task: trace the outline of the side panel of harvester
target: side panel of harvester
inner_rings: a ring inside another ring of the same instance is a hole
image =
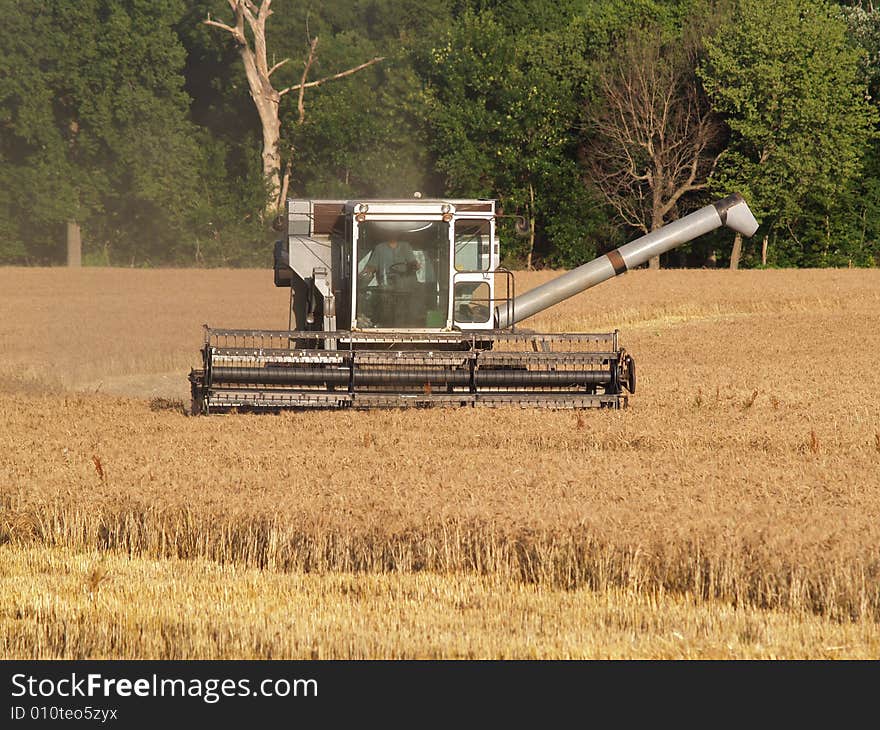
[[[345,214],[345,201],[333,200],[288,200],[284,239],[276,242],[274,260],[275,286],[291,286],[289,329],[333,331],[337,328],[337,320],[346,321],[349,316],[350,299],[343,294],[351,286],[351,222]]]

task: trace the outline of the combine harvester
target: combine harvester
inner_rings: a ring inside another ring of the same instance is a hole
[[[516,294],[512,272],[500,267],[494,200],[287,200],[285,238],[275,243],[275,286],[291,287],[289,330],[275,331],[206,328],[202,369],[191,371],[192,413],[315,407],[338,408],[529,405],[557,408],[624,407],[636,385],[634,360],[618,344],[618,334],[535,333],[515,327],[520,322],[564,300],[724,225],[748,237],[759,227],[742,197],[734,193],[521,295]]]

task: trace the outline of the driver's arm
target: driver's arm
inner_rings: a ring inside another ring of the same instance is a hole
[[[375,247],[371,252],[370,256],[363,270],[360,272],[360,276],[365,279],[368,279],[378,272],[378,268],[377,261],[378,257]]]
[[[413,251],[410,245],[406,243],[406,249],[404,253],[406,262],[409,270],[414,271],[418,271],[421,266],[418,260],[415,256]]]

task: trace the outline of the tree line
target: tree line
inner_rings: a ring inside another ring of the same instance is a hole
[[[735,190],[743,193],[761,222],[758,235],[746,244],[721,231],[664,256],[666,266],[872,266],[880,263],[880,12],[871,2],[837,3],[820,0],[410,0],[2,0],[4,21],[0,35],[0,264],[62,264],[71,241],[82,241],[83,261],[95,265],[266,266],[273,237],[272,220],[285,196],[327,198],[438,196],[496,198],[504,213],[526,216],[532,234],[518,237],[506,217],[499,225],[505,262],[518,266],[573,266]]]

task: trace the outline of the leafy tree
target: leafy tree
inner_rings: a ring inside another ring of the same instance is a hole
[[[196,218],[199,224],[192,229],[192,257],[180,260],[187,263],[231,265],[266,264],[266,241],[268,233],[261,217],[268,197],[260,156],[259,121],[238,67],[238,53],[225,37],[201,23],[207,14],[225,6],[207,0],[188,4],[186,11],[176,24],[176,31],[187,52],[184,69],[185,89],[191,100],[189,111],[190,119],[198,128],[197,141],[204,157],[204,166],[200,177],[201,193],[198,197]]]
[[[59,0],[51,3],[23,0],[10,7],[0,32],[0,115],[0,150],[5,203],[0,213],[7,243],[3,251],[8,262],[53,262],[63,257],[59,246],[64,226],[86,230],[86,260],[132,264],[162,260],[180,250],[182,231],[192,217],[197,196],[200,154],[192,127],[186,118],[188,100],[182,89],[183,49],[172,29],[172,20],[183,12],[180,0]]]
[[[880,92],[880,8],[875,8],[870,4],[866,9],[860,1],[857,5],[841,8],[842,14],[847,23],[849,35],[865,52],[861,62],[861,67],[872,98],[876,101]]]
[[[299,162],[293,172],[292,187],[304,194],[327,197],[369,196],[374,197],[411,196],[414,191],[432,192],[426,172],[431,168],[420,96],[421,82],[413,70],[405,50],[382,49],[383,42],[369,40],[343,32],[328,44],[327,55],[338,58],[344,64],[345,58],[371,49],[388,57],[384,63],[334,85],[312,101],[308,118],[287,136]]]
[[[880,134],[871,139],[871,148],[866,158],[862,177],[845,203],[854,214],[853,219],[858,221],[855,227],[854,259],[861,265],[880,264]],[[850,38],[863,50],[862,68],[871,99],[876,109],[880,103],[880,9],[869,2],[866,8],[862,2],[858,2],[851,7],[844,7],[842,11],[848,25]]]
[[[861,55],[846,38],[847,27],[838,10],[822,0],[782,0],[769,4],[758,0],[739,0],[734,17],[707,42],[708,58],[700,73],[717,110],[724,115],[731,132],[729,147],[721,157],[713,183],[717,191],[739,190],[744,193],[767,231],[777,241],[770,260],[783,265],[831,265],[848,258],[849,240],[839,233],[847,214],[843,204],[860,174],[876,114],[866,99],[865,87],[859,66]]]
[[[589,83],[588,36],[577,19],[552,31],[526,31],[501,25],[490,11],[477,12],[465,11],[421,62],[420,70],[426,83],[424,101],[438,171],[444,176],[446,194],[479,197],[497,197],[506,213],[523,213],[530,219],[532,234],[525,244],[509,236],[503,239],[506,256],[533,264],[540,236],[571,229],[560,221],[561,214],[576,215],[583,229],[590,227],[584,219],[595,214],[596,209],[581,182],[576,156],[577,139],[574,130],[585,85]],[[592,256],[595,242],[581,240],[575,250],[559,247],[554,260],[572,262]],[[565,191],[570,203],[563,208],[557,207],[550,190]],[[545,237],[545,251],[551,250]]]

